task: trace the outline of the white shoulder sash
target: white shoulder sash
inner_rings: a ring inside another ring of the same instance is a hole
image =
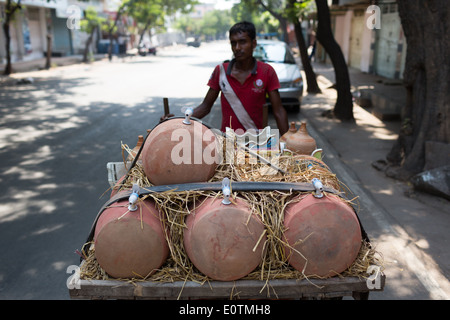
[[[243,106],[241,102],[233,90],[227,79],[224,68],[222,63],[220,66],[220,87],[227,100],[237,117],[240,122],[246,130],[253,129],[257,129],[256,125],[247,112]]]

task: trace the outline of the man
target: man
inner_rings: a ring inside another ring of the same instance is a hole
[[[208,83],[209,89],[202,103],[194,109],[192,116],[201,119],[209,113],[221,91],[222,118],[221,131],[225,131],[226,126],[236,130],[263,129],[263,106],[266,101],[266,95],[268,95],[280,135],[288,131],[288,121],[286,112],[282,105],[278,90],[280,86],[275,70],[268,64],[256,60],[253,56],[253,51],[257,45],[255,26],[248,22],[241,22],[233,25],[229,32],[230,43],[234,58],[231,62],[216,66]]]

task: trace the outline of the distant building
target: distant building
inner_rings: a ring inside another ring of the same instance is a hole
[[[92,0],[86,1],[64,0],[46,1],[48,0],[21,0],[22,9],[16,11],[10,25],[10,48],[11,59],[13,63],[19,61],[28,61],[44,57],[47,50],[47,37],[48,21],[50,27],[52,39],[52,56],[65,56],[83,53],[85,42],[88,36],[87,34],[78,29],[77,20],[79,21],[83,16],[83,10],[89,6],[96,8],[100,15],[103,15],[107,8],[107,2],[112,0]],[[3,30],[0,33],[0,63],[6,63],[5,36]],[[4,18],[6,14],[5,11],[6,0],[0,0],[0,17]]]
[[[369,1],[353,0],[340,0],[338,5],[330,5],[331,22],[334,34],[336,40],[340,46],[348,66],[368,73],[372,73],[392,79],[401,79],[403,75],[406,53],[406,40],[404,36],[400,18],[398,14],[398,9],[396,1],[376,1],[374,6],[370,5]],[[319,44],[315,58],[323,61],[327,60],[326,54]]]

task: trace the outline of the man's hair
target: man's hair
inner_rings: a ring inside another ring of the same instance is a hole
[[[247,33],[251,40],[254,40],[256,37],[256,32],[254,24],[250,22],[244,21],[237,23],[230,28],[229,33],[230,36],[238,33],[245,32]]]

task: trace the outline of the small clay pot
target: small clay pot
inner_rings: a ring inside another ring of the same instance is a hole
[[[289,137],[297,132],[297,131],[296,127],[295,122],[291,122],[290,125],[289,129],[285,134],[280,137],[280,141],[282,142],[286,142],[288,138]]]
[[[131,150],[131,154],[129,154],[127,158],[127,162],[132,162],[136,156],[140,149],[144,141],[144,138],[141,134],[140,136],[139,134],[138,139],[136,146]],[[141,159],[141,156],[140,157]]]
[[[293,134],[288,136],[286,140],[286,148],[297,154],[311,155],[312,153],[317,147],[315,139],[310,136],[307,130],[306,126],[306,122],[302,122],[298,131]]]

